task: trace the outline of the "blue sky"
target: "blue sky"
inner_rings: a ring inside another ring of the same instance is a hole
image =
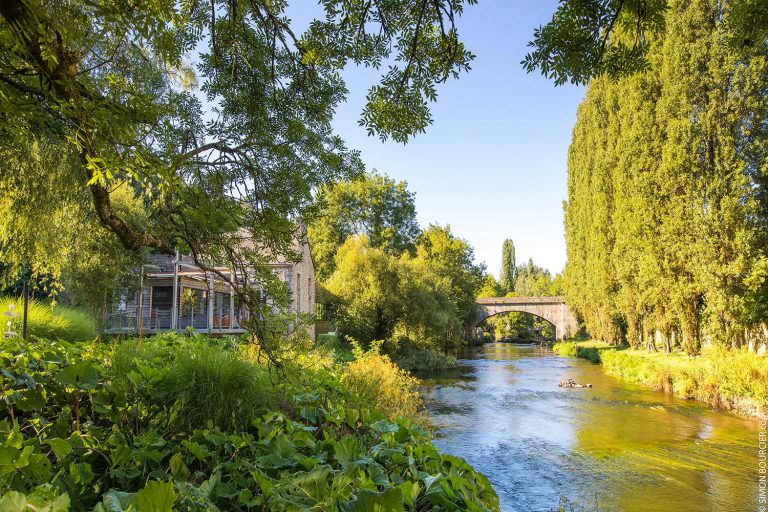
[[[561,271],[565,263],[562,202],[566,197],[567,151],[577,106],[583,95],[583,87],[558,86],[538,75],[527,75],[520,65],[535,27],[549,21],[557,4],[557,0],[481,0],[477,5],[468,7],[458,23],[460,33],[468,49],[476,55],[470,73],[439,87],[438,102],[432,106],[433,125],[406,145],[371,137],[357,124],[368,87],[378,79],[380,71],[351,67],[343,73],[350,90],[349,101],[339,109],[335,121],[336,129],[352,148],[360,149],[366,166],[408,183],[409,189],[415,192],[419,221],[424,227],[430,223],[449,224],[455,234],[469,241],[475,250],[476,260],[486,262],[489,272],[499,275],[502,242],[506,237],[514,240],[519,261],[530,259],[554,272]],[[313,0],[295,0],[288,12],[299,29],[310,16],[320,13]]]

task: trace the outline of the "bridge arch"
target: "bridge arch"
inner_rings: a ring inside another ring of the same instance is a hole
[[[577,333],[579,326],[575,315],[567,304],[564,297],[558,296],[550,297],[497,297],[476,299],[476,315],[471,327],[471,331],[474,337],[477,325],[484,320],[492,316],[503,313],[512,312],[528,313],[546,320],[554,326],[556,339],[564,339]]]

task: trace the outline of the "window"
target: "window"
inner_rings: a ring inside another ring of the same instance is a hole
[[[297,279],[296,300],[296,309],[298,313],[301,313],[301,275],[297,273]]]
[[[312,294],[313,290],[312,285],[312,278],[308,276],[307,283],[307,297],[308,303],[307,312],[311,314],[312,312],[313,314],[312,299]]]

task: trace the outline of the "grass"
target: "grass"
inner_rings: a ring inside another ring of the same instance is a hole
[[[607,344],[595,341],[575,342],[577,341],[564,341],[553,344],[552,350],[557,354],[569,357],[577,357],[587,359],[594,363],[601,363],[601,352],[615,348]]]
[[[36,301],[30,301],[28,307],[28,331],[30,335],[50,339],[60,339],[71,342],[82,341],[94,338],[96,334],[95,327],[88,314],[80,310],[63,306],[57,306],[53,307]],[[0,312],[4,313],[8,311],[11,305],[15,306],[17,315],[12,321],[12,330],[21,335],[22,331],[22,323],[23,305],[21,300],[10,298],[2,298],[0,302]],[[4,324],[9,318],[2,316],[3,325],[1,330],[5,331],[8,327]]]
[[[176,420],[189,429],[205,428],[210,424],[223,429],[237,429],[249,424],[252,418],[276,408],[277,401],[275,392],[267,370],[248,360],[239,357],[236,353],[209,346],[200,346],[189,350],[180,351],[159,387],[164,400],[171,405]]]
[[[768,357],[756,355],[745,350],[732,350],[722,347],[707,347],[699,355],[691,357],[681,352],[669,353],[617,348],[594,340],[582,343],[570,342],[557,343],[553,349],[556,353],[567,356],[584,358],[603,365],[608,373],[674,395],[707,403],[713,406],[736,411],[745,415],[755,416],[768,412]]]

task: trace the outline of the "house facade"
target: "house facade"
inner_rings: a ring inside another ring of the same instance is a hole
[[[152,254],[148,256],[138,273],[139,293],[123,293],[113,305],[104,322],[104,334],[152,334],[169,331],[183,332],[192,327],[198,332],[216,335],[245,333],[243,325],[249,314],[246,307],[240,304],[237,295],[227,280],[212,272],[207,272],[196,265],[191,256],[181,255]],[[275,274],[290,289],[291,303],[288,312],[300,314],[315,314],[315,281],[314,268],[306,236],[302,234],[301,239],[295,239],[293,250],[302,257],[298,262],[291,261],[280,255],[270,257],[269,266]],[[233,271],[225,267],[217,267],[216,271],[232,279]],[[308,328],[311,338],[315,339],[315,328],[313,322]]]

